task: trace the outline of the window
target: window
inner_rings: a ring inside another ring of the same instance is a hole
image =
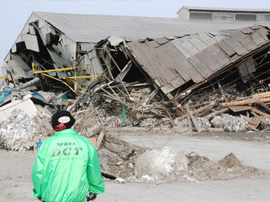
[[[197,12],[191,11],[190,14],[190,20],[212,20],[212,13],[201,12]]]
[[[235,14],[235,17],[236,21],[256,21],[256,14]]]
[[[234,13],[224,13],[214,12],[213,15],[213,20],[216,21],[234,21]]]
[[[269,22],[270,20],[270,14],[258,14],[257,17],[257,21],[262,22]]]

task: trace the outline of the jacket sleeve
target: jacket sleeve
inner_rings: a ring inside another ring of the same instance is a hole
[[[41,195],[41,191],[42,177],[43,173],[44,157],[44,141],[43,143],[40,148],[39,148],[35,158],[32,170],[32,180],[34,188],[33,191],[33,195],[36,197],[40,197]]]
[[[104,182],[102,178],[100,166],[100,164],[97,152],[95,148],[91,145],[90,149],[91,147],[90,157],[88,161],[87,171],[87,175],[89,184],[89,191],[90,191],[95,194],[99,194],[103,193],[105,189],[104,186]]]

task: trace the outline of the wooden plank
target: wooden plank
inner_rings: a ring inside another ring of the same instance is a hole
[[[102,130],[99,135],[99,136],[97,140],[96,146],[96,150],[98,150],[105,135],[105,130]]]
[[[104,147],[110,151],[117,154],[118,153],[120,153],[123,149],[124,148],[116,147],[118,146],[112,144],[109,142],[105,140],[104,141]]]
[[[230,109],[234,112],[237,112],[249,110],[253,107],[250,106],[232,106],[228,108]]]
[[[188,129],[189,132],[192,132],[193,129],[191,128],[193,128],[192,125],[191,117],[188,115],[187,115]]]
[[[258,99],[263,98],[270,97],[270,92],[266,92],[262,93],[254,94],[253,93],[252,98]]]
[[[197,109],[193,111],[192,112],[193,115],[197,116],[199,113],[204,112],[212,108],[216,103],[217,102],[212,102],[209,104],[204,106]]]
[[[249,128],[250,128],[255,131],[259,131],[254,125],[248,124]]]
[[[193,111],[190,112],[194,115],[195,115],[207,110],[213,107],[216,103],[217,102],[212,102],[209,104],[204,106]],[[184,115],[178,118],[178,121],[181,121],[187,118],[187,114]]]
[[[258,102],[267,112],[270,112],[270,108],[263,102],[262,103],[259,99]]]
[[[260,120],[265,126],[270,126],[270,124],[267,122],[266,121],[263,117],[261,117],[254,112],[251,112],[254,116]]]
[[[270,118],[270,115],[261,111],[256,108],[252,108],[251,111],[254,112],[255,112],[255,113],[267,118]]]
[[[220,106],[223,107],[235,106],[242,105],[246,105],[251,104],[258,103],[258,100],[261,102],[270,102],[270,98],[261,98],[263,99],[248,99],[240,101],[236,101],[230,102],[220,103]]]
[[[153,114],[141,114],[137,113],[136,116],[137,119],[144,118],[153,118],[157,116]]]
[[[260,123],[260,120],[256,117],[249,117],[242,115],[240,115],[241,118],[246,120],[249,124],[255,126],[257,128]]]
[[[199,133],[203,131],[203,130],[199,125],[196,117],[194,117],[192,113],[189,109],[189,107],[187,104],[185,107],[187,111],[187,112],[191,119],[196,129]]]
[[[211,113],[204,117],[205,118],[209,120],[210,119],[220,114],[227,112],[229,109],[227,108],[223,108],[225,109],[222,109],[218,111]]]

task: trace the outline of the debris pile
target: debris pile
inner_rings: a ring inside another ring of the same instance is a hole
[[[214,127],[218,128],[222,128],[226,131],[231,132],[245,132],[248,128],[248,122],[244,119],[240,117],[235,117],[231,115],[227,114],[222,114],[222,115],[214,117],[211,121]]]
[[[202,132],[207,131],[213,132],[226,131],[232,132],[245,131],[267,131],[270,127],[270,106],[269,80],[270,74],[268,66],[270,59],[269,51],[270,41],[270,32],[268,27],[258,25],[234,30],[224,30],[218,31],[214,34],[208,32],[183,36],[137,39],[130,39],[123,36],[111,36],[93,45],[89,46],[90,50],[81,50],[82,46],[78,44],[77,58],[74,58],[75,65],[70,63],[63,58],[61,67],[51,67],[56,56],[47,55],[47,59],[37,57],[35,63],[28,61],[24,71],[31,65],[29,71],[25,72],[26,78],[17,77],[11,73],[4,81],[9,85],[2,85],[8,90],[17,91],[19,97],[18,91],[24,89],[51,90],[43,101],[43,105],[49,106],[53,109],[67,109],[83,120],[83,112],[91,114],[92,118],[91,125],[99,124],[103,127],[132,127],[172,129],[179,132],[190,131]],[[25,62],[25,58],[21,58],[25,50],[19,50],[17,60],[21,59]],[[8,102],[2,102],[0,109]],[[70,65],[75,67],[63,68]],[[47,72],[52,72],[53,77]],[[23,80],[24,84],[18,85]],[[235,121],[238,126],[233,126]],[[13,84],[14,88],[8,88]]]
[[[34,136],[44,136],[53,135],[52,129],[50,126],[48,116],[41,111],[37,115],[35,118],[31,119],[27,113],[19,109],[15,109],[10,115],[7,120],[1,123],[0,134],[0,143],[2,147],[10,150],[19,151],[23,151],[30,150],[33,146],[33,140]]]
[[[104,133],[105,131],[101,130],[99,134],[92,135],[91,137],[96,137],[98,143],[100,140],[100,136],[102,136],[102,144],[97,143],[98,152],[103,176],[108,179],[115,180],[120,183],[129,182],[137,182],[158,183],[176,181],[191,181],[195,182],[199,181],[214,180],[240,178],[245,178],[247,177],[263,175],[264,173],[256,169],[257,168],[242,165],[233,153],[229,154],[219,161],[217,162],[210,160],[206,157],[201,156],[193,152],[186,155],[182,152],[178,152],[170,148],[166,147],[158,150],[141,147],[130,144],[113,135]],[[95,126],[94,128],[99,128]]]
[[[134,152],[134,156],[126,161],[118,155],[101,150],[99,153],[101,160],[101,167],[103,168],[102,160],[106,159],[107,168],[114,172],[110,177],[110,179],[122,179],[122,182],[136,182],[159,183],[177,181],[190,181],[194,182],[212,180],[219,180],[250,177],[263,175],[264,173],[253,167],[245,166],[237,159],[233,153],[229,154],[219,161],[217,162],[210,160],[207,157],[201,156],[193,152],[185,155],[170,148],[164,148],[160,150],[145,150],[145,152]],[[113,174],[114,178],[111,178]]]
[[[97,141],[96,146],[99,156],[103,176],[107,179],[117,180],[115,182],[142,182],[159,183],[171,181],[200,181],[209,180],[228,179],[242,177],[256,176],[263,173],[252,167],[243,166],[239,160],[232,154],[229,155],[217,163],[206,158],[193,153],[186,155],[169,148],[164,148],[160,150],[151,150],[130,144],[122,140],[119,136],[106,134],[106,128],[99,125],[100,121],[105,125],[110,125],[112,122],[105,117],[97,115],[101,112],[96,107],[96,110],[78,112],[73,114],[77,119],[75,127],[79,134],[88,137],[94,137]],[[15,109],[6,121],[2,122],[0,133],[1,144],[3,148],[19,151],[30,150],[33,146],[33,136],[46,136],[54,134],[50,122],[51,114],[47,111],[40,111],[33,119],[25,112],[19,109]]]
[[[106,135],[103,142],[98,151],[101,166],[103,175],[104,176],[110,179],[118,179],[120,178],[126,180],[135,176],[135,163],[138,157],[146,151],[146,149],[138,146],[132,145],[120,139],[114,137],[110,135]]]
[[[76,120],[75,129],[80,135],[97,140],[96,146],[100,159],[103,174],[106,178],[131,181],[147,181],[154,182],[180,180],[197,181],[233,178],[260,174],[256,169],[244,166],[232,153],[217,163],[194,153],[184,155],[168,148],[160,150],[149,150],[129,144],[118,137],[106,134],[106,129],[114,127],[137,127],[150,129],[173,130],[177,132],[213,132],[270,131],[270,79],[269,62],[270,32],[268,27],[256,25],[235,30],[225,30],[195,34],[189,34],[158,38],[130,39],[123,36],[111,36],[94,44],[74,43],[72,53],[63,46],[63,36],[59,30],[46,35],[48,40],[36,40],[44,38],[35,23],[28,23],[29,27],[37,34],[33,43],[37,45],[33,50],[23,44],[28,41],[27,37],[13,48],[4,64],[5,79],[0,98],[0,141],[3,148],[19,151],[31,149],[34,136],[48,136],[54,133],[49,123],[52,112],[65,109],[71,112]],[[48,88],[53,92],[43,92]],[[47,22],[50,30],[54,30]],[[46,47],[41,41],[46,41]]]
[[[239,178],[249,177],[254,176],[258,176],[263,174],[263,172],[253,167],[245,166],[243,166],[240,162],[235,156],[233,153],[229,154],[219,161],[217,162],[208,159],[207,157],[201,156],[193,152],[187,155],[187,157],[189,160],[189,171],[186,173],[188,177],[187,179],[195,181],[217,180],[221,180]]]

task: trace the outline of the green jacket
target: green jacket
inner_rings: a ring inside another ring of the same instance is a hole
[[[100,194],[104,192],[104,182],[101,175],[100,165],[97,153],[95,148],[86,137],[78,135],[74,129],[66,129],[61,131],[56,132],[54,136],[46,139],[42,144],[37,153],[34,163],[32,173],[32,180],[34,188],[33,193],[35,197],[41,197],[42,200],[48,202],[84,202],[89,190],[90,191],[95,194]]]

